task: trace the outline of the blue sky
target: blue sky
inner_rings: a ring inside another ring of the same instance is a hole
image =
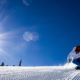
[[[0,62],[4,61],[6,63],[4,64],[14,65],[12,64],[18,65],[19,60],[22,59],[23,61],[23,65],[26,66],[46,66],[57,65],[66,63],[67,56],[74,46],[79,45],[80,45],[80,36],[79,38],[80,32],[80,1],[78,0],[0,0],[0,39]]]

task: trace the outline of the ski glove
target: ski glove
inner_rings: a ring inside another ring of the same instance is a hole
[[[68,63],[71,63],[71,59],[68,59]]]

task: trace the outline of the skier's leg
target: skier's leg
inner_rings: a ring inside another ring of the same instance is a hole
[[[74,59],[73,62],[75,64],[78,66],[80,66],[80,58],[76,59]]]
[[[76,59],[75,60],[74,58],[73,63],[77,65],[75,69],[78,70],[80,70],[80,58]]]

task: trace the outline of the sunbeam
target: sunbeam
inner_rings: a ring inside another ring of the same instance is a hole
[[[14,36],[14,32],[12,31],[8,32],[2,33],[0,35],[0,53],[3,55],[9,55],[7,51],[4,50],[5,45],[6,47],[10,45],[12,43],[11,40]]]

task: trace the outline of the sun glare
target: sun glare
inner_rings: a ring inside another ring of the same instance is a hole
[[[7,43],[9,46],[9,40],[8,42],[9,36],[10,33],[8,32],[4,33],[1,33],[0,36],[0,54],[3,54],[1,53],[6,54],[6,51],[4,50],[4,46],[7,46]]]

